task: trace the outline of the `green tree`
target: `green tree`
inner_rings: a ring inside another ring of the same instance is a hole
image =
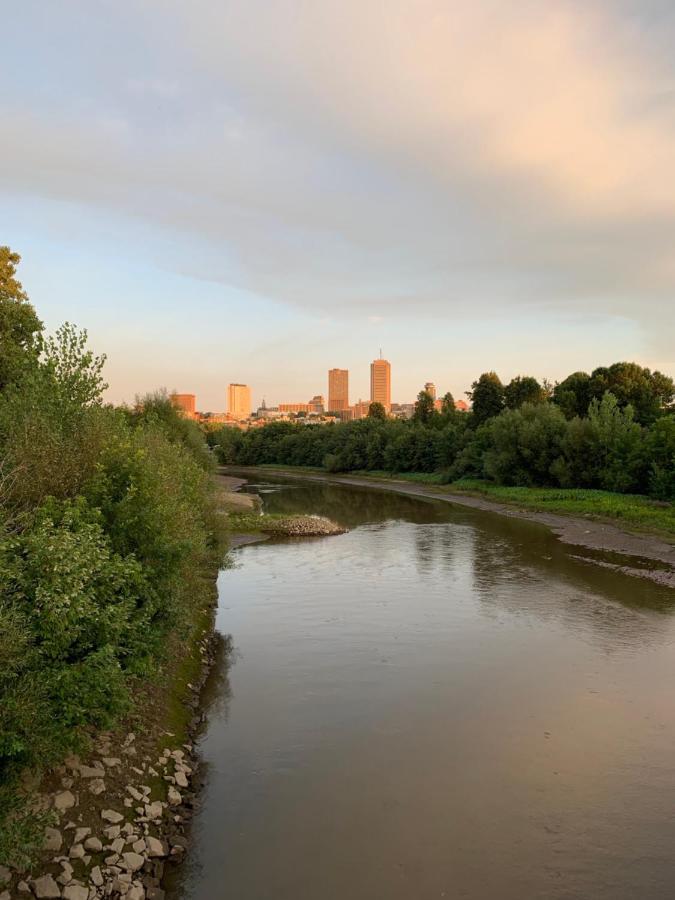
[[[443,396],[441,400],[441,413],[444,417],[449,418],[455,415],[457,412],[453,395],[448,391]]]
[[[634,411],[635,420],[640,424],[649,425],[672,406],[675,395],[675,384],[671,378],[657,371],[653,372],[649,369],[632,362],[619,362],[607,367],[599,367],[591,373],[589,389],[591,399],[601,400],[606,392],[612,392],[620,408],[631,405]]]
[[[425,425],[430,424],[436,415],[433,397],[427,391],[423,390],[418,394],[413,415],[413,420],[420,424]]]
[[[592,378],[585,372],[579,371],[570,375],[553,388],[552,397],[553,402],[561,409],[566,418],[571,419],[576,416],[584,417],[587,413],[591,397],[590,383]]]
[[[525,403],[530,403],[534,404],[544,402],[546,398],[546,393],[544,388],[533,376],[515,376],[504,389],[504,394],[505,404],[508,409],[517,409]]]
[[[386,411],[382,403],[378,402],[372,402],[369,406],[368,414],[368,418],[383,421],[387,419]]]
[[[501,381],[495,372],[484,373],[472,385],[472,391],[466,393],[472,402],[473,421],[475,425],[479,426],[491,418],[498,415],[504,409],[504,388]]]
[[[0,391],[18,378],[28,356],[36,352],[37,339],[42,329],[42,324],[38,318],[21,284],[15,277],[20,258],[19,254],[12,252],[8,246],[0,246]]]
[[[490,421],[490,448],[484,453],[484,470],[486,475],[503,484],[532,486],[556,484],[555,468],[561,457],[562,447],[567,425],[565,418],[561,411],[553,405],[538,402],[523,404],[519,409],[507,410]]]

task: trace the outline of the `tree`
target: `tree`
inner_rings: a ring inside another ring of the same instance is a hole
[[[372,402],[369,406],[368,414],[368,418],[382,421],[386,420],[387,416],[386,411],[382,403],[378,402]]]
[[[454,415],[456,411],[455,403],[453,395],[448,391],[443,395],[441,402],[441,411],[442,415],[449,417]]]
[[[633,408],[636,422],[647,426],[655,421],[663,411],[670,408],[675,397],[675,386],[673,379],[657,371],[653,372],[648,368],[629,362],[619,362],[607,367],[596,368],[591,374],[589,387],[590,399],[601,400],[606,392],[611,392],[616,399],[619,407],[623,408],[630,404]]]
[[[532,376],[516,376],[505,386],[504,391],[505,404],[508,409],[518,409],[525,403],[532,403],[534,404],[544,402],[546,398],[545,388]]]
[[[552,400],[562,411],[567,418],[571,419],[577,416],[582,417],[586,415],[591,397],[590,388],[591,377],[585,372],[579,371],[573,373],[553,388]]]
[[[507,410],[494,419],[485,427],[490,429],[490,448],[484,453],[484,469],[487,476],[503,484],[532,486],[555,484],[556,463],[560,464],[562,449],[567,423],[561,411],[553,405],[537,402],[523,404],[519,409]]]
[[[433,397],[426,390],[421,390],[418,395],[413,415],[414,421],[424,425],[430,424],[436,414]]]
[[[18,378],[29,354],[35,351],[38,336],[42,329],[42,325],[28,299],[27,295],[19,281],[15,278],[16,268],[20,261],[19,254],[12,252],[8,246],[0,246],[0,391]]]
[[[497,374],[492,371],[481,375],[477,381],[472,384],[472,391],[466,394],[472,401],[473,419],[476,426],[480,425],[501,412],[504,407],[504,388]]]

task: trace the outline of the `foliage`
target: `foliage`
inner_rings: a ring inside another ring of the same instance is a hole
[[[42,329],[42,325],[28,299],[27,295],[21,284],[16,278],[16,268],[20,260],[19,254],[12,252],[8,246],[0,246],[0,392],[15,381],[34,355],[37,339]]]
[[[520,408],[507,410],[490,422],[490,445],[483,458],[484,474],[500,483],[514,485],[547,485],[556,483],[554,473],[556,465],[560,463],[562,445],[566,429],[566,419],[555,406],[541,403],[525,403]]]
[[[479,425],[496,416],[503,410],[505,402],[504,386],[495,372],[488,372],[481,375],[472,385],[472,391],[467,393],[472,402],[473,421],[475,425]]]
[[[437,414],[435,408],[433,398],[429,392],[424,390],[419,392],[415,406],[413,416],[414,421],[420,424],[425,425],[429,425]]]
[[[546,390],[533,376],[515,376],[504,389],[504,394],[505,404],[508,409],[518,409],[525,403],[543,403],[546,399]]]
[[[382,403],[376,401],[370,403],[368,413],[368,418],[384,421],[387,417],[385,408]]]
[[[102,402],[104,359],[94,356],[86,346],[86,334],[66,324],[51,337],[38,336],[0,392],[0,855],[26,860],[31,854],[29,819],[20,817],[16,786],[24,769],[49,766],[80,741],[83,728],[111,723],[130,704],[129,679],[151,670],[164,645],[170,626],[203,602],[204,571],[214,571],[223,556],[224,538],[209,475],[214,460],[197,425],[179,416],[163,393],[142,400],[134,410],[115,409]],[[24,295],[12,302],[27,303]]]
[[[671,407],[675,398],[675,386],[673,379],[657,371],[653,372],[635,363],[619,362],[607,367],[596,368],[591,374],[589,387],[590,399],[600,400],[608,391],[616,398],[618,406],[623,408],[629,405],[633,408],[635,420],[641,425],[648,425],[654,422],[663,412]]]

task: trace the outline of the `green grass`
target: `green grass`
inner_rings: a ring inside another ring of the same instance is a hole
[[[442,474],[418,473],[404,473],[391,476],[381,472],[364,474],[381,478],[391,478],[436,486],[443,492],[464,494],[484,497],[504,504],[517,506],[523,509],[606,521],[630,530],[653,532],[671,538],[675,537],[675,504],[656,501],[641,495],[615,493],[601,490],[502,486],[482,480],[467,478],[448,483]]]

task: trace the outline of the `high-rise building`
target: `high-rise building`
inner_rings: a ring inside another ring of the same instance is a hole
[[[251,393],[249,385],[231,383],[228,387],[228,411],[231,416],[238,419],[249,418],[251,414]]]
[[[430,382],[426,382],[424,386],[424,391],[429,394],[434,402],[437,398],[436,387],[434,383]]]
[[[323,414],[325,410],[325,404],[323,395],[315,395],[309,402],[309,412],[319,414]]]
[[[173,393],[170,398],[173,406],[181,411],[183,415],[189,418],[195,418],[196,414],[195,408],[196,406],[196,394],[183,394]]]
[[[349,375],[348,370],[335,368],[328,371],[328,411],[340,411],[348,409],[349,405]]]
[[[373,361],[370,368],[370,379],[371,389],[370,398],[371,402],[380,402],[388,413],[390,411],[391,403],[391,368],[390,363],[386,360],[380,358]]]

